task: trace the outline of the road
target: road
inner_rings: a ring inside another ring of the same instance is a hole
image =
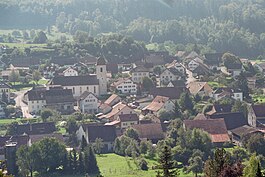
[[[187,79],[186,84],[190,84],[189,83],[197,81],[196,78],[194,78],[191,71],[186,68]]]
[[[24,118],[33,118],[33,117],[30,113],[29,115],[28,109],[28,105],[23,102],[22,100],[24,95],[28,90],[21,90],[23,91],[18,91],[14,93],[18,96],[15,98],[16,105],[17,107],[21,107],[21,108],[23,115]]]

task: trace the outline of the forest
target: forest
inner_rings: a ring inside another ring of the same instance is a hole
[[[263,29],[265,28],[265,0],[157,0],[56,0],[58,1],[48,0],[39,1],[37,0],[5,0],[0,2],[0,28],[5,29],[46,29],[52,26],[56,26],[59,31],[73,35],[79,31],[88,32],[90,36],[94,37],[100,34],[112,32],[130,36],[136,40],[145,42],[146,44],[153,43],[163,43],[167,41],[171,41],[175,44],[187,45],[188,44],[195,44],[202,45],[210,51],[223,52],[229,51],[242,57],[256,57],[264,55],[265,41],[265,33]]]

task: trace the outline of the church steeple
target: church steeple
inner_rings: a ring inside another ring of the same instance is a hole
[[[103,58],[105,57],[99,57],[97,60],[96,68],[96,72],[97,78],[99,81],[99,94],[102,95],[107,94],[107,74],[106,65],[107,63],[105,59]]]

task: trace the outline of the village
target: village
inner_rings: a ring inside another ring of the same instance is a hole
[[[40,69],[40,63],[27,58],[16,60],[6,67],[2,62],[1,101],[0,116],[4,119],[21,118],[21,122],[8,125],[8,131],[0,137],[0,160],[7,159],[7,170],[13,175],[14,163],[11,159],[13,150],[23,145],[29,146],[48,137],[55,138],[64,143],[70,148],[80,148],[80,143],[84,141],[88,144],[93,144],[100,139],[103,145],[100,150],[103,153],[115,153],[115,140],[124,135],[128,129],[133,129],[138,133],[139,141],[150,141],[154,147],[158,142],[167,138],[169,127],[174,120],[180,120],[182,128],[186,131],[196,129],[200,129],[207,133],[214,147],[235,146],[242,146],[242,142],[245,136],[249,136],[253,134],[260,134],[264,136],[265,108],[262,99],[256,97],[263,95],[265,63],[240,58],[230,53],[209,53],[201,55],[194,51],[189,52],[179,51],[172,57],[167,51],[149,51],[143,60],[135,63],[110,63],[103,57],[90,57],[65,61],[53,59]],[[35,83],[31,86],[15,90],[18,75],[24,74],[26,79],[28,73],[38,72],[35,76]],[[71,133],[59,131],[68,126],[69,120],[74,117],[74,127]],[[40,84],[40,80],[45,84]]]

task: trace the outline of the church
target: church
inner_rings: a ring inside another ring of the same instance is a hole
[[[48,87],[53,88],[51,87],[56,87],[60,86],[65,89],[71,89],[74,97],[77,98],[79,97],[86,91],[90,92],[97,96],[103,95],[107,94],[107,78],[106,61],[103,57],[99,57],[97,60],[96,67],[96,72],[97,73],[88,75],[80,76],[57,76],[52,79],[51,80],[48,85]]]

